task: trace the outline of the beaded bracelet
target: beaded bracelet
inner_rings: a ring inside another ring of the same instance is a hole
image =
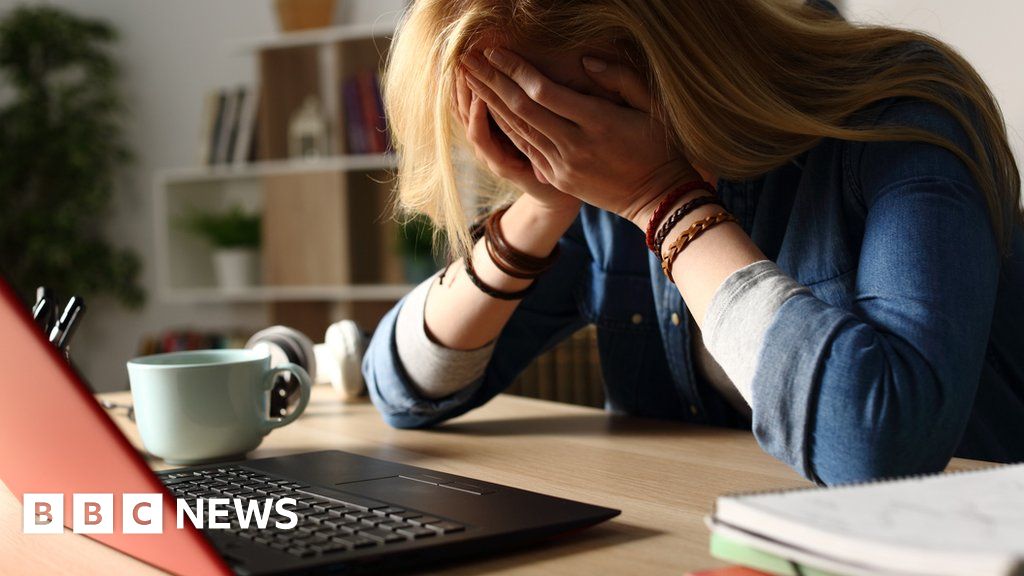
[[[711,194],[715,194],[715,189],[711,184],[703,180],[693,180],[677,187],[664,196],[649,221],[646,230],[646,244],[652,252],[659,253],[655,248],[655,234],[661,221],[670,207],[681,197],[690,192],[701,189],[706,190]]]
[[[662,267],[663,271],[668,278],[670,282],[675,282],[672,274],[672,267],[676,259],[689,244],[708,230],[720,224],[727,222],[739,222],[732,214],[723,211],[711,216],[702,219],[696,222],[681,234],[670,246],[667,253],[662,259]]]
[[[661,254],[664,242],[671,230],[689,214],[698,208],[710,204],[719,204],[717,196],[706,196],[708,195],[695,198],[689,201],[674,211],[672,215],[667,219],[658,232],[655,239],[655,254]]]

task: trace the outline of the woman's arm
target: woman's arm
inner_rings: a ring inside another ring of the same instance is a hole
[[[969,416],[985,352],[994,302],[999,260],[984,201],[966,166],[949,152],[935,145],[898,143],[866,145],[862,193],[868,211],[852,312],[833,307],[801,289],[790,290],[785,300],[776,302],[759,347],[742,352],[757,365],[752,391],[755,434],[764,449],[811,478],[834,483],[940,470],[954,453]],[[623,172],[644,147],[625,156],[615,143],[630,138],[631,111],[619,110],[552,84],[520,57],[491,52],[492,67],[478,70],[482,97],[494,107],[501,102],[515,107],[517,129],[539,132],[551,145],[543,152],[545,177],[562,189],[579,191],[586,201],[626,217],[643,229],[658,200],[681,179],[655,190],[644,190],[610,176]],[[705,325],[721,287],[729,285],[739,271],[764,257],[739,226],[723,223],[700,237],[673,262],[674,278],[689,308]],[[896,119],[908,119],[966,148],[969,141],[949,114],[933,109]],[[636,96],[626,101],[644,103],[645,84],[620,71],[605,80]],[[576,116],[572,126],[550,122],[537,108]],[[666,246],[696,219],[720,209],[705,207],[678,225]],[[591,75],[600,83],[602,69]]]
[[[478,278],[499,291],[517,292],[537,281],[537,287],[520,316],[529,317],[530,330],[521,330],[509,324],[520,302],[497,299],[483,293],[467,276],[463,260],[454,263],[443,275],[443,282],[431,280],[417,288],[381,321],[362,365],[372,399],[392,425],[403,427],[426,426],[465,411],[501,391],[537,352],[580,322],[574,306],[563,302],[582,259],[578,246],[567,247],[553,269],[536,281],[516,278],[504,273],[491,261],[482,239],[474,247],[471,255]],[[578,215],[580,202],[538,178],[529,163],[518,154],[513,143],[492,132],[487,104],[471,95],[463,78],[458,79],[454,109],[479,160],[494,174],[517,184],[525,193],[510,206],[499,223],[508,244],[514,249],[535,257],[548,256]],[[506,330],[500,363],[489,362],[496,338]],[[501,126],[505,120],[494,114],[493,120]]]

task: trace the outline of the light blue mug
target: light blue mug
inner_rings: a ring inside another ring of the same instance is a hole
[[[303,368],[291,363],[271,367],[268,354],[246,349],[224,349],[166,353],[135,358],[127,363],[136,421],[143,444],[148,452],[172,464],[193,464],[234,457],[240,457],[256,448],[270,431],[293,422],[304,411],[310,398],[311,379]],[[280,419],[269,416],[269,396],[276,376],[284,372],[294,374],[300,385],[300,398],[293,410]]]

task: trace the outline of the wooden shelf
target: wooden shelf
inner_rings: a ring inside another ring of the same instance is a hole
[[[248,52],[261,50],[323,45],[342,42],[365,40],[377,38],[387,38],[395,32],[397,15],[391,18],[383,17],[376,22],[346,25],[295,32],[277,34],[240,40],[231,42],[230,47],[234,52]]]
[[[236,290],[226,290],[214,287],[176,288],[166,288],[161,295],[162,301],[184,304],[251,303],[257,303],[287,301],[319,301],[340,302],[395,301],[406,295],[415,286],[400,284],[333,286],[262,286]]]
[[[345,155],[319,159],[285,160],[275,160],[255,162],[246,164],[235,164],[174,168],[161,171],[160,176],[166,183],[182,183],[256,178],[271,176],[323,172],[352,172],[396,169],[397,163],[396,156],[388,154],[364,154],[362,155]]]

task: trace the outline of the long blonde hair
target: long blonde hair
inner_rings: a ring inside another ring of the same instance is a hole
[[[398,204],[402,210],[426,214],[443,230],[454,254],[465,254],[471,244],[466,211],[458,190],[452,148],[467,145],[450,109],[460,57],[486,34],[497,35],[512,46],[529,44],[559,50],[613,41],[629,47],[639,69],[646,74],[666,128],[694,163],[728,180],[757,177],[792,160],[825,138],[855,141],[919,141],[941,146],[959,157],[969,168],[985,196],[997,239],[1005,250],[1014,224],[1021,222],[1020,178],[998,104],[976,71],[950,47],[925,34],[883,27],[855,25],[797,0],[414,0],[399,28],[389,56],[384,87],[386,110],[400,161],[398,173]],[[937,134],[906,127],[858,127],[849,121],[857,112],[883,100],[897,97],[918,99],[938,105],[957,119],[971,139],[972,150],[963,150]],[[483,191],[501,195],[509,190],[494,182]],[[915,45],[931,48],[914,52],[921,56],[898,58]]]

